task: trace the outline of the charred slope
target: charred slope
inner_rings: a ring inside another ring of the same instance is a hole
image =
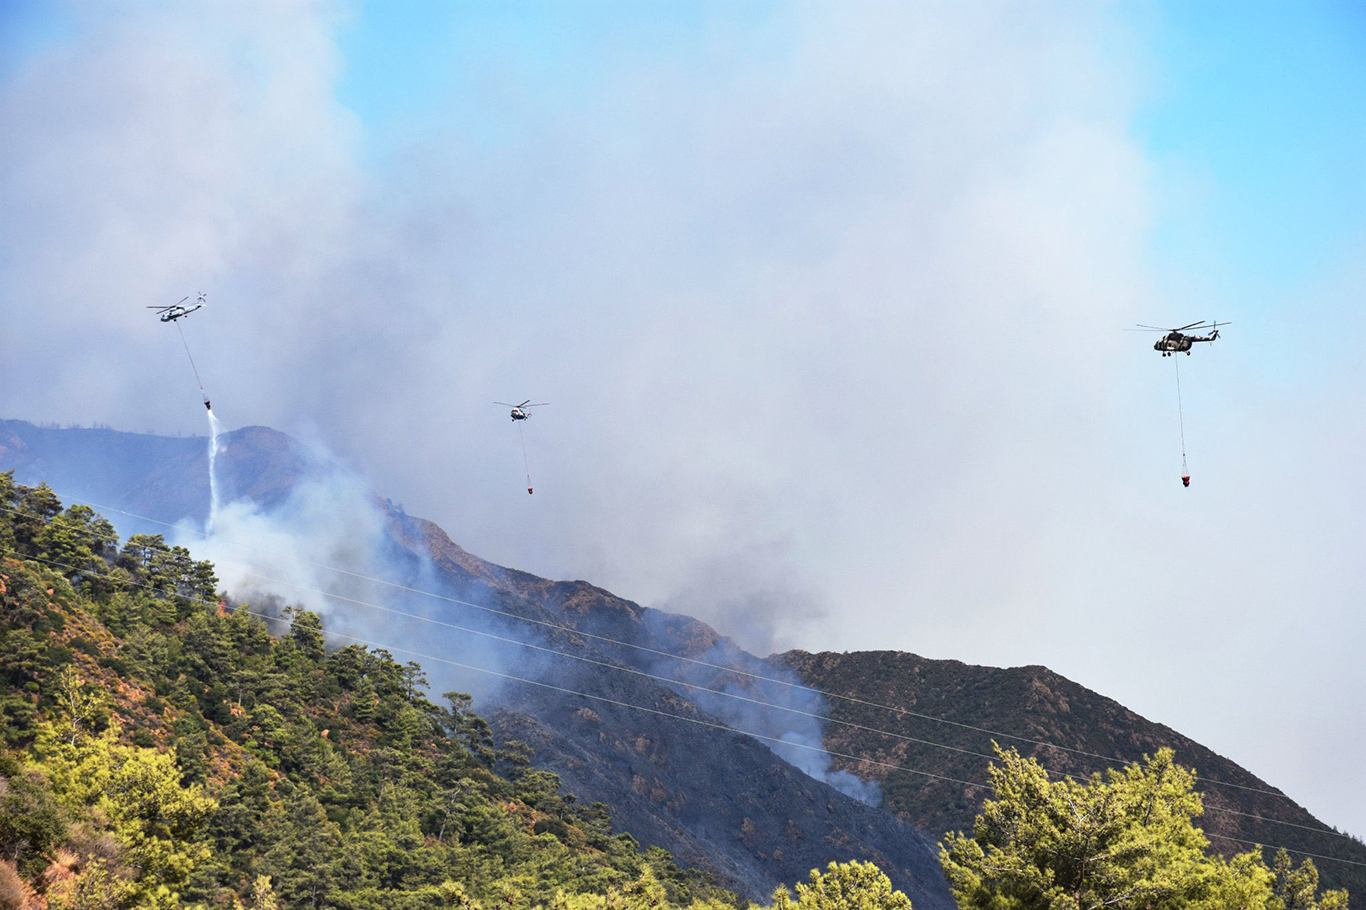
[[[1178,761],[1196,769],[1207,809],[1201,823],[1215,849],[1229,853],[1249,849],[1249,843],[1271,843],[1322,856],[1366,864],[1366,845],[1339,836],[1283,793],[1231,761],[1165,726],[1149,721],[1116,702],[1040,666],[997,669],[891,651],[843,653],[791,651],[771,659],[795,670],[809,686],[869,703],[901,707],[916,714],[902,714],[843,699],[830,699],[830,718],[989,755],[992,740],[1036,758],[1051,771],[1086,776],[1119,762],[1134,761],[1165,746],[1174,749]],[[911,773],[865,765],[857,772],[881,779],[885,806],[934,836],[950,830],[969,831],[986,791]],[[826,727],[825,744],[831,749],[965,781],[985,781],[986,758],[832,723]],[[1366,868],[1325,859],[1316,862],[1325,885],[1348,888],[1357,907],[1366,895]],[[946,719],[1016,737],[991,735],[914,715]]]
[[[811,777],[741,730],[778,735],[784,728],[781,717],[741,723],[718,696],[720,711],[694,691],[656,678],[674,676],[643,652],[604,641],[605,637],[685,650],[676,640],[657,634],[654,617],[665,617],[665,629],[675,621],[582,583],[557,583],[488,564],[453,544],[436,525],[393,512],[395,538],[430,557],[444,594],[524,618],[522,622],[501,615],[487,616],[487,629],[502,637],[528,641],[585,659],[578,661],[512,646],[496,655],[485,649],[479,658],[532,683],[511,682],[483,702],[499,706],[488,717],[500,739],[524,741],[533,748],[535,765],[554,772],[580,797],[610,805],[617,824],[644,844],[662,847],[683,864],[710,869],[722,884],[745,897],[764,900],[779,883],[791,883],[833,860],[866,859],[877,863],[920,909],[952,908],[933,843],[908,823]],[[721,637],[701,623],[681,618],[696,637],[691,646],[712,653]],[[469,609],[453,603],[442,609],[443,618],[469,624]],[[463,643],[453,639],[443,644],[443,653],[457,653]],[[759,660],[729,645],[744,661],[757,667]],[[624,672],[605,663],[639,671]]]

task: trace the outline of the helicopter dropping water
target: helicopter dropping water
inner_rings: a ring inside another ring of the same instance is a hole
[[[194,305],[190,307],[184,306],[185,302],[190,299],[187,295],[175,304],[167,306],[149,306],[145,308],[157,310],[160,320],[164,322],[174,322],[191,314],[206,305],[206,294],[200,292]]]
[[[219,509],[219,498],[216,471],[216,462],[218,451],[219,423],[213,412],[210,399],[205,389],[179,320],[206,306],[206,294],[200,291],[193,306],[185,307],[188,296],[169,306],[152,306],[146,307],[156,311],[161,322],[175,324],[194,374],[207,413],[209,428],[208,466],[209,472],[210,507],[207,525],[208,532],[212,533]]]

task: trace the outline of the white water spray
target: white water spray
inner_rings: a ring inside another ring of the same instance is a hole
[[[213,535],[220,507],[216,471],[216,458],[218,451],[219,424],[212,410],[207,408],[210,433],[208,456],[208,463],[210,498],[210,509],[206,529],[206,534]]]

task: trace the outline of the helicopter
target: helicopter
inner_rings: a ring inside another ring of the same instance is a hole
[[[1194,342],[1214,342],[1219,336],[1219,327],[1232,324],[1228,322],[1212,322],[1204,320],[1178,328],[1170,329],[1139,324],[1133,331],[1159,331],[1165,333],[1154,345],[1154,349],[1162,353],[1164,357],[1184,351],[1189,357]],[[1191,330],[1199,331],[1212,330],[1208,336],[1182,334]]]
[[[147,308],[157,310],[161,322],[172,322],[188,315],[206,305],[206,293],[200,292],[194,306],[187,308],[183,305],[189,297],[184,297],[176,304],[162,307],[148,306]]]
[[[526,420],[531,416],[527,409],[533,407],[545,406],[549,403],[530,403],[530,398],[520,404],[514,405],[508,403],[498,402],[493,403],[511,408],[511,418],[513,421]]]

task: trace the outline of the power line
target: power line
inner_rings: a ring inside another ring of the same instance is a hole
[[[1206,836],[1232,842],[1261,848],[1283,850],[1287,852],[1318,859],[1337,862],[1355,866],[1366,867],[1366,863],[1342,859],[1341,858],[1282,847],[1272,844],[1265,844],[1260,842],[1236,838],[1208,832],[1204,832]]]
[[[458,631],[608,669],[620,671],[669,685],[675,685],[763,707],[779,710],[868,732],[990,760],[996,756],[930,740],[922,739],[827,716],[795,707],[770,702],[727,691],[656,674],[623,664],[597,659],[488,632],[338,594],[254,572],[244,570],[243,574],[266,581],[293,587],[309,593]],[[238,565],[229,562],[219,564]]]
[[[524,616],[508,611],[452,597],[294,556],[291,561],[403,591],[569,633],[589,639],[789,688],[813,693],[827,698],[938,723],[962,729],[1099,760],[1113,767],[1124,766],[1123,760],[1101,754],[922,713],[897,706],[888,705],[699,659],[583,631],[568,625]],[[187,532],[242,548],[279,556],[274,551],[240,542],[187,525],[170,523],[81,499],[72,499],[91,507],[170,528]],[[1283,792],[1201,777],[1202,782],[1290,800]]]
[[[994,789],[988,784],[948,777],[893,763],[830,751],[820,747],[791,742],[773,736],[741,730],[727,725],[652,708],[568,688],[412,650],[389,646],[370,640],[335,632],[328,632],[332,636],[387,651],[410,655],[419,659],[441,663],[566,694],[720,730],[885,768],[982,789]],[[1208,836],[1262,848],[1283,849],[1290,853],[1366,868],[1366,863],[1278,846],[1212,834]],[[293,622],[283,618],[251,610],[244,606],[237,609],[268,622]],[[185,600],[214,608],[220,604],[199,598],[186,597]],[[37,557],[19,557],[23,559],[57,565],[63,564]],[[121,578],[138,587],[156,590],[153,586]],[[115,577],[100,573],[89,573],[95,577]],[[78,567],[67,567],[80,572]]]
[[[790,706],[766,701],[657,674],[626,665],[598,659],[458,625],[447,621],[432,618],[246,570],[239,564],[221,561],[220,564],[235,566],[248,576],[277,584],[289,586],[309,593],[458,631],[608,669],[620,671],[669,685],[676,685],[762,707],[791,713],[865,732],[994,761],[996,756],[931,740],[923,739],[832,717]],[[1207,811],[1236,815],[1265,822],[1351,839],[1350,835],[1326,829],[1258,815],[1220,806],[1206,806]],[[1085,778],[1066,772],[1052,770],[1040,764],[1046,773],[1077,782],[1085,782]]]
[[[773,709],[828,721],[872,733],[992,760],[994,756],[933,741],[920,739],[881,729],[825,717],[819,714],[650,673],[636,668],[583,656],[423,616],[252,572],[245,572],[250,576],[356,605],[546,653],[609,669],[621,671],[670,685],[676,685]],[[1314,827],[1217,806],[1206,806],[1207,810],[1349,839],[1348,835],[1325,828]],[[829,754],[865,764],[894,769],[977,787],[984,785],[867,758],[821,749],[816,749]],[[39,557],[33,556],[23,558],[83,573],[81,568]],[[151,590],[158,590],[153,586],[102,573],[86,573],[94,577],[115,579]],[[1040,764],[1045,773],[1085,784],[1085,779],[1069,773],[1051,770]],[[762,734],[739,731],[757,738],[785,743],[789,741]],[[239,607],[249,614],[274,621],[282,621],[275,617]],[[430,658],[463,667],[466,665],[444,658]],[[349,639],[354,637],[332,631],[326,634]],[[194,598],[185,598],[194,602],[214,606],[211,602]],[[553,688],[560,688],[534,681],[521,680]],[[714,725],[729,729],[737,729],[728,725]],[[18,511],[6,508],[10,513]]]

